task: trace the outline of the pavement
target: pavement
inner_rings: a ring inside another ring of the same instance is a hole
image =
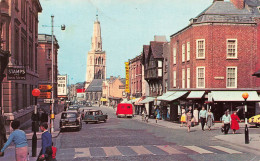
[[[0,160],[11,161],[15,160],[15,148],[13,144],[12,144],[5,150],[5,153],[4,157],[0,157]],[[31,149],[31,142],[33,134],[31,127],[27,127],[29,128],[23,129],[25,131],[28,142],[29,147],[28,152],[29,150],[29,159],[30,161],[34,161],[38,158],[36,157],[32,157],[31,154],[32,150]],[[60,133],[59,124],[60,119],[61,115],[61,113],[60,113],[56,115],[55,114],[54,125],[54,132],[52,134],[52,138],[54,138],[58,137]],[[36,132],[37,138],[37,156],[41,149],[41,136],[42,132]],[[7,139],[9,136],[10,135],[7,135]]]
[[[245,144],[245,134],[230,134],[230,133],[226,135],[216,135],[215,138],[222,141],[229,143],[233,145],[241,146],[242,147],[252,149],[258,151],[260,151],[260,134],[250,134],[250,132],[249,133],[249,144]],[[147,123],[155,126],[159,126],[174,129],[182,129],[187,127],[180,127],[180,125],[179,123],[175,123],[168,121],[161,120],[157,120],[157,124],[155,120],[156,119],[149,119]],[[213,127],[212,126],[212,130],[217,129],[215,130],[220,130],[222,123],[215,123]],[[136,116],[132,118],[135,120],[143,122],[142,121],[142,116],[138,115],[134,115]],[[199,125],[195,126],[190,128],[196,131],[197,130],[201,130],[201,126]],[[240,129],[244,129],[245,128],[245,124],[243,123],[239,123]],[[231,132],[231,131],[232,130],[228,131]],[[260,128],[259,131],[260,133]],[[249,130],[250,131],[250,127]]]

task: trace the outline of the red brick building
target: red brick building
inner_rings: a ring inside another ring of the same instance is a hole
[[[43,34],[39,34],[38,37],[38,58],[37,56],[38,62],[39,82],[38,84],[41,85],[52,85],[52,46],[52,37],[51,35]],[[54,49],[53,57],[54,55],[53,66],[54,67],[53,74],[54,76],[53,85],[54,99],[58,98],[57,97],[57,85],[58,65],[58,53],[59,45],[57,40],[54,35],[54,42],[53,51]],[[40,99],[38,100],[41,106],[45,105],[47,105],[43,103],[43,99]]]
[[[142,55],[139,55],[129,61],[129,69],[130,84],[131,84],[130,88],[131,96],[137,98],[142,96]]]
[[[25,71],[24,76],[25,79],[19,80],[17,78],[10,80],[11,79],[4,78],[2,85],[2,93],[3,95],[1,100],[6,117],[7,115],[7,120],[19,119],[22,123],[30,118],[35,102],[31,92],[38,84],[38,79],[39,77],[37,67],[37,56],[38,34],[38,13],[42,11],[42,8],[39,0],[20,0],[12,1],[10,0],[0,1],[1,12],[2,42],[2,50],[10,51],[11,57],[9,57],[9,61],[8,66],[16,69],[20,69]]]
[[[259,47],[259,21],[260,15],[258,5],[254,0],[232,0],[229,2],[222,0],[214,0],[212,5],[210,6],[196,17],[191,19],[189,25],[171,36],[170,45],[169,65],[168,66],[170,78],[168,84],[170,90],[176,93],[167,98],[161,99],[168,101],[172,106],[175,114],[179,111],[176,111],[178,103],[173,102],[179,102],[179,106],[191,106],[201,108],[201,106],[206,106],[213,109],[219,119],[225,109],[238,110],[243,104],[242,92],[249,91],[249,97],[247,101],[251,102],[249,106],[254,106],[255,102],[259,100],[257,92],[259,88],[259,79],[251,75],[260,69],[258,57],[260,56]],[[177,115],[174,116],[176,121]]]

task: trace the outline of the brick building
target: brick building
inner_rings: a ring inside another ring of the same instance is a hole
[[[2,91],[3,96],[1,100],[6,117],[7,115],[7,120],[19,119],[22,123],[27,120],[31,117],[30,113],[32,112],[33,108],[32,108],[35,102],[31,92],[38,84],[38,78],[39,78],[37,66],[37,56],[38,34],[38,13],[42,11],[42,8],[39,0],[24,0],[18,1],[6,0],[0,2],[1,11],[2,43],[2,48],[7,51],[10,51],[11,57],[9,57],[9,61],[8,66],[13,68],[25,71],[24,75],[23,80],[18,80],[18,78],[12,80],[4,78],[2,85]]]
[[[168,102],[171,106],[172,120],[176,120],[180,106],[199,108],[205,106],[212,109],[218,119],[222,116],[225,109],[238,110],[241,118],[243,114],[243,103],[242,92],[248,92],[249,96],[248,100],[252,116],[255,112],[255,102],[259,101],[257,90],[259,87],[259,79],[251,75],[260,69],[258,57],[260,56],[259,45],[259,20],[260,16],[259,9],[259,2],[251,0],[232,0],[229,2],[222,0],[214,0],[212,5],[210,6],[196,17],[191,19],[189,25],[171,36],[170,45],[170,53],[168,69],[169,73],[168,85],[171,92],[166,92],[161,100]]]
[[[39,34],[38,37],[38,58],[37,56],[38,61],[38,65],[39,81],[38,85],[52,85],[52,50],[51,52],[52,46],[52,37],[51,35],[43,34]],[[57,97],[57,84],[58,64],[58,53],[59,45],[57,40],[54,35],[54,41],[53,52],[54,50],[53,57],[54,55],[53,64],[53,68],[54,66],[53,73],[53,78],[54,76],[53,85],[54,98],[56,101]],[[43,103],[43,99],[39,99],[38,102],[40,103],[41,107],[50,105]]]
[[[131,84],[130,88],[131,96],[137,98],[142,96],[142,55],[139,55],[129,61],[129,68],[130,84]]]

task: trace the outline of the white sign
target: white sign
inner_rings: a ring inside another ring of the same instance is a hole
[[[58,75],[57,79],[58,87],[58,96],[66,96],[67,94],[67,75]]]
[[[44,103],[54,103],[54,99],[44,99]]]

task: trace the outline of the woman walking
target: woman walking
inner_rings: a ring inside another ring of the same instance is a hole
[[[212,112],[211,113],[211,109],[208,109],[206,120],[209,131],[211,130],[211,128],[214,124],[214,116]]]
[[[238,121],[240,121],[240,119],[237,115],[237,114],[236,110],[231,116],[231,129],[233,130],[233,134],[235,134],[237,129],[238,131],[240,127],[239,126]]]
[[[183,127],[183,125],[186,121],[186,116],[184,107],[182,105],[181,114],[181,126],[179,127]]]
[[[188,130],[188,132],[190,132],[191,122],[192,118],[192,114],[190,110],[189,110],[187,114],[186,115],[186,123]]]
[[[20,122],[18,121],[13,121],[11,124],[11,126],[13,129],[14,130],[10,135],[7,141],[4,146],[1,150],[0,155],[4,152],[4,150],[12,143],[10,142],[14,142],[15,146],[15,153],[16,161],[27,161],[28,149],[28,145],[25,132],[21,130],[18,129],[20,125]]]

